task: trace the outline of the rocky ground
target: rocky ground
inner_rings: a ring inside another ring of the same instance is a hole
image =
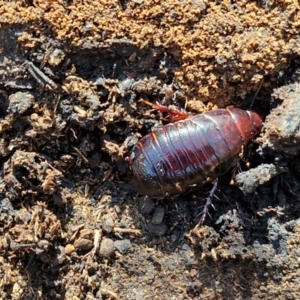
[[[213,1],[199,0],[65,1],[0,1],[0,299],[9,299],[300,299],[300,269],[300,163],[299,158],[300,138],[299,53],[300,6],[298,1]],[[266,119],[262,133],[248,148],[240,165],[241,171],[231,171],[219,178],[218,198],[202,226],[196,227],[204,198],[210,186],[179,196],[162,200],[150,199],[136,193],[130,184],[130,170],[125,158],[136,141],[164,121],[159,114],[137,100],[141,99],[184,108],[191,112],[198,113],[232,104],[257,111]]]

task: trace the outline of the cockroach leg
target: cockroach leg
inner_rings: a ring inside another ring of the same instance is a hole
[[[231,172],[231,176],[230,185],[235,185],[234,181],[237,174],[238,174],[242,172],[242,169],[240,163],[241,162],[237,162],[235,166],[233,168]]]
[[[193,230],[195,230],[195,229],[203,224],[205,220],[207,215],[211,218],[212,218],[209,212],[209,208],[212,207],[215,211],[215,208],[212,202],[213,198],[219,199],[215,194],[218,185],[218,181],[217,179],[213,182],[213,186],[208,196],[205,200],[206,201],[204,205],[200,207],[204,209],[197,215],[201,217],[200,218],[199,221]]]
[[[175,122],[181,120],[183,120],[189,117],[193,116],[194,115],[185,111],[181,111],[173,109],[171,109],[163,105],[158,102],[155,104],[143,99],[141,99],[137,102],[140,102],[150,106],[154,109],[158,111],[164,112],[170,115],[171,116],[170,120],[171,122]]]

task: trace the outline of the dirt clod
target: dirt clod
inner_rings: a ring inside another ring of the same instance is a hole
[[[298,154],[300,150],[300,113],[299,115],[300,107],[300,88],[299,83],[294,83],[282,87],[275,90],[272,96],[276,99],[279,99],[283,101],[281,105],[271,111],[270,115],[267,116],[262,137],[258,139],[260,146],[259,151],[264,155],[272,153],[280,157],[287,156],[294,156]]]
[[[278,175],[287,170],[288,169],[284,168],[277,167],[273,164],[262,164],[255,168],[252,168],[246,172],[242,172],[236,175],[235,179],[235,183],[239,186],[242,191],[247,194],[253,193],[258,186],[270,181],[271,179],[272,178]]]
[[[129,299],[299,299],[300,195],[299,127],[300,1],[288,0],[273,1],[153,0],[111,1],[102,0],[68,1],[0,1],[0,299]],[[220,177],[216,196],[203,225],[196,227],[203,204],[211,188],[209,184],[198,190],[171,198],[153,199],[137,194],[130,183],[130,148],[154,128],[168,122],[164,115],[141,103],[141,99],[197,113],[232,105],[254,110],[261,114],[265,121],[263,132],[241,155],[241,170],[250,170],[237,175],[242,191],[231,180],[236,169]]]
[[[12,94],[9,98],[9,104],[8,111],[14,114],[19,115],[23,114],[25,112],[32,106],[34,101],[34,97],[32,94],[28,93],[16,92],[18,93]]]

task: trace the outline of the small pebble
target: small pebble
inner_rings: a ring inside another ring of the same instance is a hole
[[[146,196],[139,202],[139,209],[141,213],[141,214],[146,215],[150,214],[154,209],[155,207],[155,202],[150,198]]]
[[[76,249],[83,250],[87,251],[92,249],[93,247],[93,241],[92,241],[88,239],[82,238],[77,239],[74,243],[74,246]]]
[[[151,221],[152,219],[152,223],[157,225],[162,223],[164,217],[165,211],[164,207],[162,205],[159,205],[155,208]]]
[[[75,250],[75,249],[74,245],[71,244],[67,244],[65,247],[65,251],[67,255],[68,253],[68,255],[74,252]]]
[[[107,232],[108,233],[112,232],[113,229],[115,225],[115,223],[112,217],[109,217],[105,219],[103,225],[103,230]]]
[[[191,269],[190,272],[190,276],[192,277],[194,277],[200,272],[195,269]]]
[[[62,246],[58,246],[55,252],[55,255],[52,261],[52,265],[55,267],[59,265],[63,264],[66,259],[66,252],[64,247]]]
[[[109,257],[113,255],[115,251],[115,248],[114,241],[108,238],[104,238],[101,242],[101,243],[99,251],[99,255],[105,257]]]
[[[149,231],[155,235],[157,236],[161,236],[164,235],[167,230],[167,225],[163,223],[159,224],[159,225],[151,223],[153,222],[148,222],[147,226]]]
[[[129,239],[125,239],[123,240],[118,240],[114,242],[114,244],[116,248],[119,252],[123,254],[127,252],[128,252],[128,251],[131,247],[131,243]]]

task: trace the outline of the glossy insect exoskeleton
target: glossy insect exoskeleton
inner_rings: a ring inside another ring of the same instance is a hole
[[[234,166],[238,162],[240,158],[239,154],[244,146],[259,133],[262,127],[262,119],[257,113],[230,106],[225,109],[220,109],[199,114],[194,115],[186,114],[185,119],[159,127],[139,140],[132,150],[129,159],[133,175],[132,183],[136,190],[141,193],[149,196],[158,197],[181,194],[192,190],[202,185],[207,182],[211,182]]]

